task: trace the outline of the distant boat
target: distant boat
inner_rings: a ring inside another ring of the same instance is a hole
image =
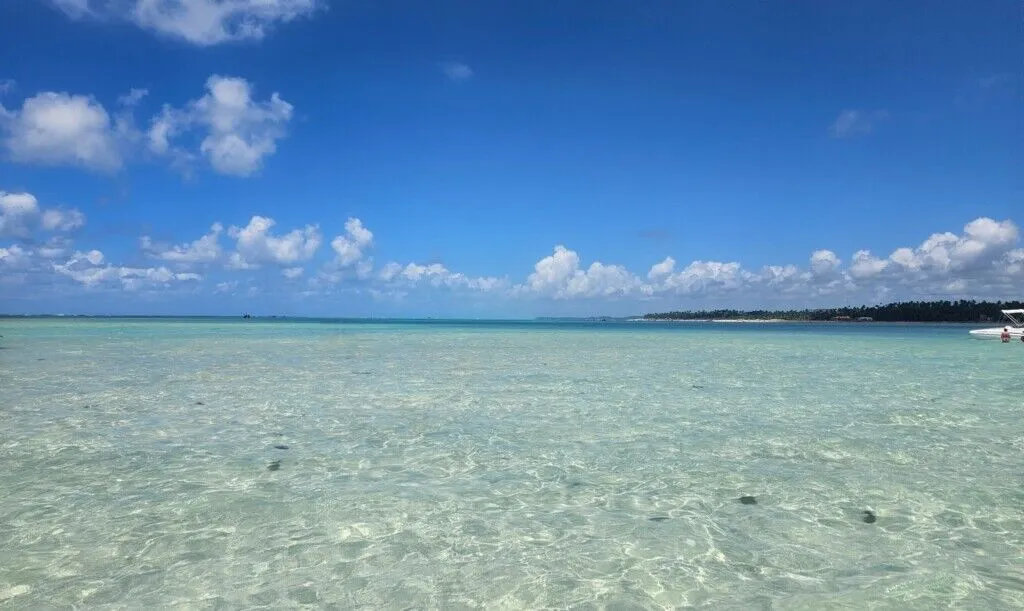
[[[1001,310],[1002,314],[1010,321],[1010,324],[1005,326],[971,330],[969,333],[971,337],[978,339],[999,339],[1004,331],[1004,329],[1009,332],[1011,338],[1019,338],[1024,336],[1024,309],[1014,309],[1010,310]]]

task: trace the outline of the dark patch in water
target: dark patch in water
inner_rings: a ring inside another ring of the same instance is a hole
[[[277,445],[273,445],[274,449],[283,450],[288,450],[289,446],[281,444]]]
[[[579,481],[573,481],[568,484],[569,488],[578,488],[584,486],[583,482]]]
[[[692,386],[693,389],[702,389],[706,388],[702,385],[694,384]]]
[[[269,471],[276,471],[280,469],[281,465],[281,461],[280,460],[276,460],[272,462],[267,467]]]
[[[46,359],[41,357],[36,359],[38,361],[43,361]]]
[[[202,401],[197,401],[196,400],[195,405],[199,406],[203,406],[206,404]]]
[[[653,516],[655,517],[650,517],[649,520],[653,522],[663,522],[669,520],[670,518],[666,516]]]
[[[862,521],[866,523],[871,524],[876,522],[876,516],[873,512],[869,510],[864,510],[862,517]]]
[[[742,496],[738,499],[740,503],[746,505],[756,505],[758,500],[753,496]]]
[[[91,405],[84,405],[83,408],[86,409],[92,408],[91,407]]]
[[[283,433],[281,432],[276,432],[272,434],[277,437],[283,436]]]
[[[372,375],[373,371],[353,371],[352,373],[355,375]]]

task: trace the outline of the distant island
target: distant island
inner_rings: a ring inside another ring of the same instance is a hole
[[[827,321],[860,322],[955,322],[965,323],[998,322],[1003,318],[1000,310],[1024,308],[1024,301],[995,302],[966,300],[953,301],[911,301],[890,303],[886,305],[795,310],[755,310],[745,311],[729,309],[690,311],[675,311],[642,315],[642,320],[657,321],[688,321],[701,320],[742,321]]]

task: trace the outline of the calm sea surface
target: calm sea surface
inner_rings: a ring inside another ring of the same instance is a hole
[[[25,319],[0,322],[0,608],[446,608],[672,608],[688,606],[741,609],[909,608],[1016,609],[1024,607],[1024,344],[971,340],[961,326],[509,323],[336,323],[313,321]]]

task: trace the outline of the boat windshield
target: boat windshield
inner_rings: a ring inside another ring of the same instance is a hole
[[[1024,326],[1024,309],[1019,309],[1017,310],[1003,310],[1002,312],[1010,321],[1012,325],[1016,327],[1020,327]]]

